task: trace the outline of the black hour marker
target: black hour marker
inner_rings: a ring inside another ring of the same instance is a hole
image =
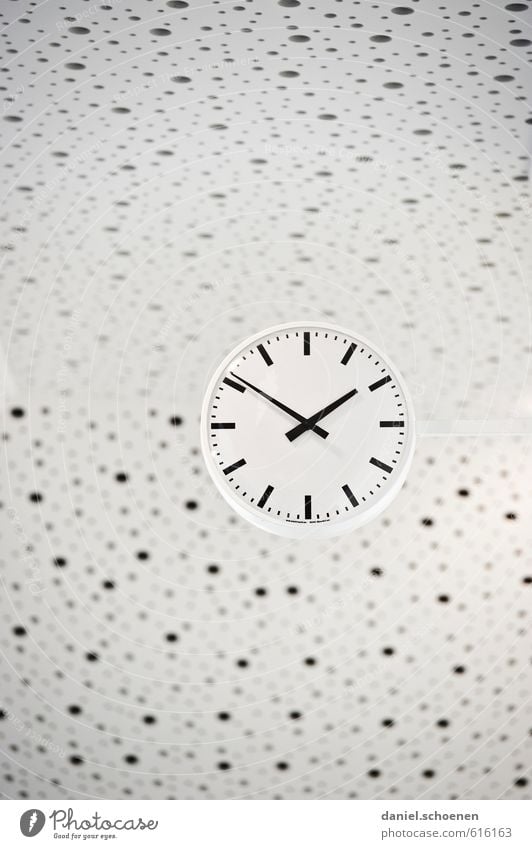
[[[384,385],[392,380],[391,376],[387,375],[369,386],[369,390],[372,392]]]
[[[262,495],[260,499],[257,503],[258,508],[263,508],[270,496],[274,489],[274,486],[268,485]]]
[[[372,457],[369,462],[375,466],[379,468],[388,473],[390,473],[393,471],[392,467],[381,461],[373,457]]]
[[[359,503],[348,485],[347,484],[342,486],[342,489],[345,494],[351,503],[354,507],[358,506]]]
[[[384,428],[395,427],[404,427],[405,422],[403,421],[405,420],[383,420],[385,421],[380,421],[380,427],[386,427]]]
[[[234,422],[212,422],[211,425],[211,429],[235,429],[236,426]]]
[[[269,354],[261,343],[257,347],[257,349],[260,353],[267,365],[270,366],[273,364],[273,361]]]
[[[310,332],[304,332],[303,336],[304,342],[304,355],[306,356],[310,355]]]
[[[357,346],[357,344],[353,342],[349,346],[344,355],[340,363],[345,365],[348,363],[352,356]]]
[[[312,512],[311,495],[305,495],[305,519],[311,519],[312,517]]]
[[[226,476],[240,467],[246,464],[246,460],[243,458],[239,460],[230,465],[223,469],[223,472]]]
[[[223,379],[223,383],[243,393],[245,391],[245,387],[227,377]]]

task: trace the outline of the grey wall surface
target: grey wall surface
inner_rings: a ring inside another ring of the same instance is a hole
[[[8,798],[522,798],[530,795],[530,597],[532,586],[531,198],[529,194],[531,13],[529,2],[304,2],[47,1],[2,3],[1,131],[2,154],[0,365],[1,425],[0,792]],[[276,539],[239,520],[212,487],[199,450],[199,409],[208,379],[222,357],[243,338],[271,325],[300,319],[333,321],[369,338],[398,364],[412,393],[422,432],[408,483],[389,511],[347,537],[317,544]]]

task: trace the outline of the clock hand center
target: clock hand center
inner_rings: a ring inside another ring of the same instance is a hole
[[[299,437],[301,434],[312,428],[320,421],[356,394],[358,393],[358,389],[354,388],[349,391],[314,414],[300,422],[298,425],[286,432],[287,438],[292,441]]]
[[[258,387],[231,371],[230,373],[232,377],[239,381],[269,401],[275,406],[282,410],[301,423],[307,423],[307,418],[298,413],[280,401],[276,399]],[[308,430],[312,430],[324,439],[329,435],[327,431],[322,428],[315,422],[304,429]]]

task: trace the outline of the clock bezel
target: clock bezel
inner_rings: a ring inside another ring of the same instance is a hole
[[[328,322],[300,320],[271,326],[244,339],[229,352],[216,369],[209,382],[203,398],[200,423],[200,435],[203,457],[211,479],[222,496],[237,514],[262,530],[284,538],[299,539],[323,539],[341,536],[367,524],[383,512],[396,497],[403,486],[412,464],[416,440],[414,405],[402,375],[386,355],[367,338],[345,328]],[[366,346],[385,362],[391,372],[405,399],[407,424],[405,445],[402,454],[402,464],[395,477],[390,480],[390,487],[377,501],[353,515],[326,522],[291,524],[262,511],[253,505],[248,505],[238,498],[220,472],[219,466],[214,459],[209,441],[209,412],[211,399],[222,375],[233,360],[246,349],[265,337],[282,331],[307,328],[324,330],[344,335]]]

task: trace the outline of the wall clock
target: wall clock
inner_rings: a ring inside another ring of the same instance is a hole
[[[404,483],[413,455],[415,439],[413,406],[397,369],[372,344],[348,330],[320,322],[299,322],[272,327],[243,341],[220,363],[206,391],[201,418],[201,444],[208,471],[222,495],[238,514],[262,529],[286,537],[328,537],[342,534],[368,523],[390,504]]]

